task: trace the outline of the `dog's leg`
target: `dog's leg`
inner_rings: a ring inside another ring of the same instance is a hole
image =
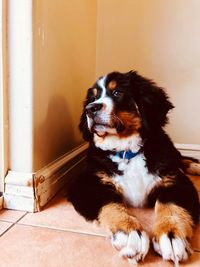
[[[106,181],[107,177],[103,177],[91,175],[87,173],[83,173],[82,176],[76,177],[68,186],[67,196],[69,201],[71,201],[77,211],[89,221],[97,220],[99,224],[108,230],[111,235],[111,239],[112,245],[120,251],[120,255],[128,259],[129,262],[134,264],[143,259],[147,253],[149,248],[149,239],[147,235],[143,230],[141,225],[135,217],[129,215],[128,210],[123,203],[123,197],[120,192],[114,185],[110,183],[110,179]]]
[[[153,230],[154,234],[153,240],[153,244],[155,251],[161,255],[164,260],[171,260],[176,263],[187,260],[192,251],[189,242],[192,236],[193,232],[193,222],[191,217],[188,212],[184,209],[176,205],[172,204],[163,204],[158,201],[156,204],[155,210],[156,216],[154,228]]]
[[[190,245],[190,240],[193,234],[193,228],[198,221],[199,211],[199,204],[198,195],[193,185],[183,173],[179,173],[174,176],[170,176],[163,178],[163,186],[160,190],[160,194],[158,197],[155,207],[155,223],[153,229],[154,236],[153,239],[153,244],[155,251],[159,253],[163,258],[165,260],[172,260],[176,264],[180,261],[185,261],[192,252]]]
[[[135,264],[139,261],[144,259],[149,249],[149,239],[145,231],[144,232],[141,225],[136,218],[128,214],[127,210],[123,204],[115,203],[111,203],[104,206],[99,213],[98,220],[100,224],[111,232],[111,242],[114,247],[119,250],[122,257],[127,258],[129,262]]]

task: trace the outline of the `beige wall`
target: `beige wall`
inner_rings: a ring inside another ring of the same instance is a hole
[[[176,107],[171,116],[171,123],[167,128],[175,143],[185,143],[200,144],[200,121],[198,117],[200,110],[199,102],[200,96],[200,54],[199,50],[200,36],[200,1],[196,0],[123,0],[75,0],[71,1],[61,0],[54,1],[44,0],[33,0],[33,68],[34,72],[33,79],[33,129],[34,135],[33,140],[34,150],[33,169],[37,170],[54,160],[58,157],[80,144],[82,140],[77,127],[82,107],[82,103],[86,89],[94,82],[96,66],[96,77],[112,70],[127,71],[131,69],[136,69],[142,74],[155,80],[160,85],[167,89]]]
[[[171,122],[168,127],[168,131],[175,142],[179,143],[194,144],[200,144],[200,120],[199,118],[200,110],[200,17],[199,13],[200,7],[200,1],[198,0],[125,0],[98,0],[97,42],[97,54],[96,77],[112,70],[127,71],[131,69],[136,69],[142,74],[153,79],[160,85],[167,89],[176,108],[171,115]]]
[[[34,88],[33,93],[34,105],[34,136],[33,140],[34,144],[34,160],[33,169],[37,170],[54,160],[61,155],[70,150],[82,142],[78,129],[79,119],[82,107],[82,103],[87,88],[93,83],[95,75],[96,31],[96,1],[92,0],[75,0],[71,1],[61,0],[33,0],[33,28],[34,74],[33,78]]]

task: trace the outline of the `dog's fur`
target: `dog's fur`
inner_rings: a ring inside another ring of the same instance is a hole
[[[83,173],[71,182],[68,192],[68,198],[73,204],[76,210],[88,220],[96,220],[110,231],[112,243],[120,252],[123,257],[134,263],[143,259],[147,254],[149,247],[149,238],[138,220],[128,212],[128,206],[136,207],[155,206],[155,223],[153,227],[153,247],[166,260],[171,260],[175,262],[186,260],[191,252],[190,242],[193,232],[193,228],[198,221],[199,213],[199,204],[198,195],[192,183],[185,174],[186,169],[191,170],[192,164],[196,164],[198,174],[200,166],[191,159],[184,159],[177,150],[163,128],[167,122],[167,113],[173,106],[164,90],[150,80],[141,76],[136,72],[132,71],[127,73],[113,72],[99,79],[88,91],[80,124],[80,129],[85,140],[89,141],[89,147],[87,155],[87,165]],[[131,153],[130,157],[125,156]]]

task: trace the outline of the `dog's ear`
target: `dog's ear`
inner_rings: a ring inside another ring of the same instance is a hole
[[[168,96],[164,90],[156,85],[153,81],[147,79],[140,76],[135,72],[132,72],[132,74],[131,83],[134,90],[134,93],[137,105],[141,114],[143,126],[146,130],[150,131],[158,129],[162,127],[168,122],[168,118],[167,115],[168,111],[175,107],[173,105],[170,101]]]
[[[91,94],[92,89],[90,87],[87,92],[86,98],[83,105],[83,109],[82,114],[80,119],[79,128],[80,132],[82,133],[83,139],[87,141],[91,141],[93,137],[93,135],[90,131],[88,127],[88,125],[87,120],[85,107],[89,104],[91,96],[92,92]]]
[[[141,113],[143,116],[145,127],[149,130],[157,129],[163,127],[168,122],[168,118],[167,115],[168,111],[174,107],[170,101],[169,101],[168,97],[164,91],[160,88],[152,88],[150,87],[148,92],[142,97],[141,109]]]

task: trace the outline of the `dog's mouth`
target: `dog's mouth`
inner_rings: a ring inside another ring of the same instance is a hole
[[[93,124],[91,128],[91,132],[95,133],[99,136],[104,136],[108,134],[117,134],[121,132],[125,129],[125,127],[122,123],[115,125],[115,123],[112,124],[100,122],[96,123],[97,122],[93,122]]]
[[[138,134],[141,127],[141,120],[139,116],[137,114],[128,112],[119,112],[117,115],[113,114],[106,116],[96,116],[92,118],[88,117],[88,127],[91,132],[96,134],[99,136],[104,137],[108,135],[118,135],[121,137],[126,137],[136,133]]]
[[[95,125],[94,123],[91,129],[92,132],[97,134],[99,136],[104,136],[109,133],[114,130],[115,133],[115,129],[113,129],[110,125],[106,124],[95,123]]]

